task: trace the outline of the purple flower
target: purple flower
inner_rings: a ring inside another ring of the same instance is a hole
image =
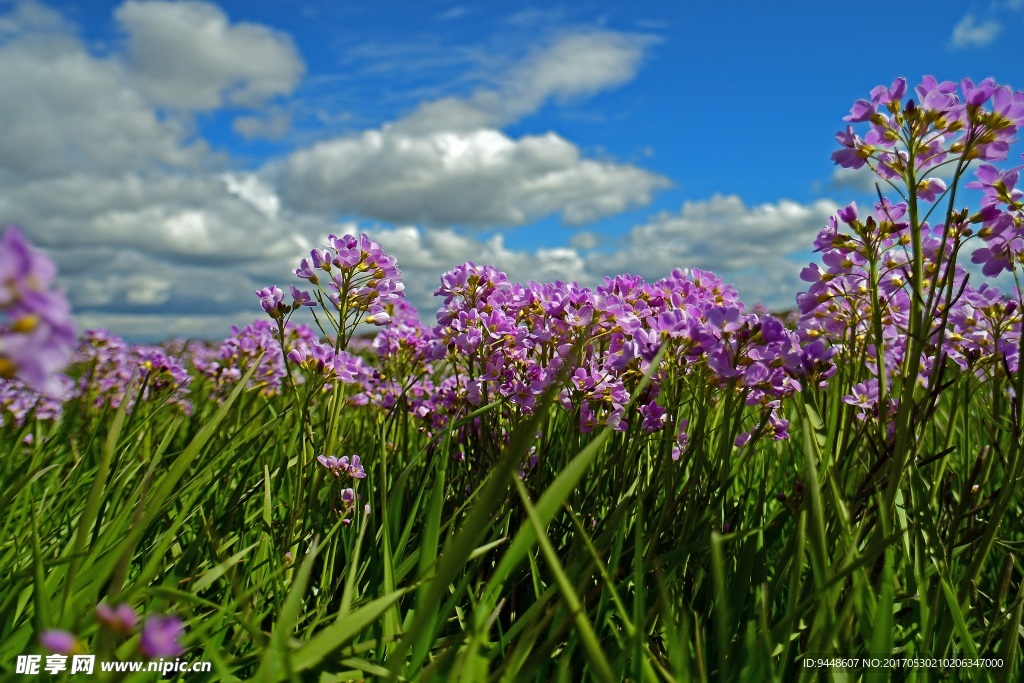
[[[106,603],[100,603],[96,608],[96,616],[101,623],[108,628],[125,635],[129,634],[137,627],[138,617],[134,609],[130,606],[126,604],[120,604],[112,608]]]
[[[969,79],[965,78],[961,80],[960,86],[966,105],[973,107],[980,107],[994,94],[997,86],[992,78],[986,78],[977,86]]]
[[[81,651],[81,645],[75,636],[68,631],[56,629],[51,629],[42,632],[39,637],[39,642],[42,647],[54,653],[66,655]]]
[[[386,325],[391,322],[391,316],[385,311],[381,310],[366,317],[365,322],[375,325],[381,326]]]
[[[365,478],[366,476],[364,469],[361,463],[360,455],[353,455],[350,463],[348,469],[349,474],[354,478],[361,479]]]
[[[934,202],[939,195],[946,191],[946,185],[941,179],[935,178],[928,178],[922,180],[917,187],[917,196],[921,199],[927,202]]]
[[[998,203],[1011,204],[1019,201],[1024,197],[1024,193],[1015,188],[1022,167],[1017,167],[1001,171],[992,165],[982,163],[975,173],[977,179],[966,184],[965,188],[980,189],[985,193],[982,201],[983,207],[990,207]]]
[[[315,307],[318,305],[316,301],[314,301],[310,293],[299,289],[293,285],[290,285],[290,290],[293,301],[292,308],[298,308],[303,306],[308,307]]]
[[[0,239],[0,379],[19,379],[43,394],[62,399],[64,386],[56,377],[70,360],[75,336],[67,300],[53,285],[57,270],[49,258],[32,247],[17,227],[9,226]]]
[[[899,102],[905,94],[907,84],[905,78],[896,78],[888,89],[887,87],[880,85],[871,90],[871,102],[876,105],[888,105]]]
[[[938,82],[933,76],[927,75],[922,78],[922,83],[915,87],[915,91],[919,98],[921,108],[927,111],[946,111],[955,105],[957,101],[955,94],[957,85],[949,81]]]
[[[140,652],[146,659],[153,659],[165,657],[177,657],[184,653],[184,649],[180,642],[184,632],[183,623],[179,618],[172,616],[153,615],[147,618],[142,628],[140,643]]]
[[[255,292],[260,299],[261,307],[273,318],[277,319],[283,317],[286,311],[283,305],[284,293],[281,289],[275,286],[271,286],[262,289]]]
[[[851,109],[850,115],[843,117],[843,121],[854,122],[860,122],[869,121],[875,116],[875,107],[873,103],[865,100],[857,100]]]
[[[878,380],[874,379],[870,379],[864,382],[856,384],[851,390],[851,394],[843,396],[842,400],[846,403],[860,408],[859,419],[866,419],[868,414],[873,411],[877,406],[879,395],[879,387]]]
[[[872,150],[860,137],[854,134],[852,127],[848,126],[845,131],[841,131],[836,134],[836,139],[844,148],[832,153],[832,159],[837,165],[847,168],[858,169],[863,167]]]
[[[335,478],[339,478],[342,474],[348,470],[348,457],[339,458],[332,456],[319,455],[317,458],[318,463],[328,469]]]

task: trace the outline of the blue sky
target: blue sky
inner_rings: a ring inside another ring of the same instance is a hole
[[[1024,1],[891,3],[783,3],[585,2],[533,6],[520,2],[111,2],[0,2],[0,223],[17,222],[56,259],[82,326],[102,325],[131,338],[224,335],[229,324],[250,321],[259,310],[251,290],[273,283],[288,285],[296,259],[330,232],[367,230],[398,256],[413,301],[430,317],[431,293],[441,272],[465,260],[495,263],[516,279],[565,279],[594,285],[605,275],[631,271],[654,280],[677,266],[711,269],[737,285],[744,300],[783,309],[791,304],[812,237],[838,205],[872,198],[864,175],[837,173],[829,158],[848,106],[878,84],[931,73],[942,79],[985,78],[1024,89]]]

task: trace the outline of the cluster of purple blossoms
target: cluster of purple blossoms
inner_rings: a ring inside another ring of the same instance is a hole
[[[143,623],[140,631],[139,654],[148,659],[171,658],[181,656],[185,650],[181,643],[184,632],[184,625],[177,616],[149,615]],[[96,618],[104,629],[123,636],[131,636],[138,627],[139,618],[137,613],[130,605],[122,604],[112,607],[106,603],[100,603],[95,610]],[[69,655],[86,652],[85,646],[73,633],[59,629],[49,629],[39,634],[39,642],[44,649],[57,654]]]
[[[139,398],[144,401],[165,401],[176,405],[186,414],[192,414],[192,405],[188,397],[188,387],[192,379],[182,361],[158,346],[130,345],[105,330],[86,330],[83,341],[75,353],[74,361],[84,369],[77,383],[76,392],[97,408],[108,406],[116,409],[126,400],[130,412]]]
[[[381,360],[401,358],[413,362],[428,362],[444,356],[444,347],[439,344],[433,330],[424,326],[420,320],[416,308],[404,298],[389,305],[387,311],[390,317],[390,324],[382,327],[375,336],[371,343],[373,349]]]
[[[16,226],[8,226],[0,239],[0,383],[17,380],[38,393],[55,398],[64,398],[67,387],[59,378],[59,374],[70,360],[75,341],[75,333],[70,317],[70,307],[64,295],[53,287],[57,269],[51,260],[32,246]]]
[[[972,371],[981,380],[991,379],[997,376],[1017,373],[1019,369],[1019,355],[1022,321],[1020,295],[1015,299],[1001,293],[999,289],[986,284],[976,289],[968,287],[949,313],[947,334],[944,348],[948,358],[963,370]]]
[[[314,307],[318,304],[313,300],[310,294],[290,285],[292,304],[284,304],[284,292],[276,286],[270,286],[254,292],[260,300],[261,306],[268,315],[275,320],[279,321],[285,318],[291,313],[303,307]]]
[[[858,168],[867,165],[886,181],[899,179],[921,200],[931,203],[947,190],[945,183],[937,178],[925,178],[927,172],[948,164],[958,164],[957,172],[973,161],[1001,161],[1007,159],[1011,145],[1024,121],[1024,93],[998,84],[989,77],[977,84],[965,78],[959,84],[926,76],[915,89],[918,100],[902,101],[908,88],[905,79],[899,78],[888,88],[880,85],[871,91],[871,100],[858,100],[845,120],[854,123],[869,123],[869,130],[861,139],[850,125],[836,137],[843,148],[832,155],[835,162],[843,167]],[[983,190],[982,209],[970,217],[970,223],[981,224],[978,235],[986,245],[974,253],[972,261],[983,266],[984,275],[994,277],[1004,270],[1013,271],[1024,263],[1024,193],[1015,188],[1021,167],[1001,171],[991,164],[981,164],[976,171],[976,180],[965,186]]]
[[[865,406],[865,397],[877,393],[879,366],[890,384],[902,369],[908,349],[908,334],[913,293],[908,252],[905,247],[905,205],[877,204],[874,215],[861,222],[854,204],[840,211],[821,232],[815,244],[825,268],[812,264],[803,270],[800,277],[811,286],[796,298],[800,312],[799,333],[805,341],[826,341],[833,353],[865,347],[867,351],[867,368],[877,379],[846,396],[850,405]],[[940,353],[964,369],[973,368],[981,378],[1005,371],[1016,372],[1020,323],[1019,304],[985,283],[977,289],[969,285],[963,268],[956,266],[949,272],[950,254],[955,247],[956,232],[922,223],[923,270],[928,276],[922,283],[926,297],[930,290],[947,286],[947,277],[958,297],[932,321],[932,339],[940,338],[939,329],[944,323],[941,346],[928,345],[920,359],[920,381],[926,385]],[[877,315],[880,335],[872,328]],[[882,345],[881,360],[877,349],[879,337]]]
[[[748,405],[763,407],[767,418],[761,434],[786,439],[788,423],[778,415],[781,399],[799,389],[805,377],[822,386],[834,370],[827,351],[816,346],[804,353],[795,335],[770,316],[744,313],[735,290],[710,273],[677,271],[653,284],[628,274],[606,279],[596,290],[562,282],[514,284],[495,268],[467,263],[444,275],[435,295],[444,297],[430,349],[442,348],[452,368],[456,392],[473,407],[501,397],[525,414],[533,411],[537,399],[571,362],[567,383],[558,393],[559,404],[576,415],[583,433],[605,424],[624,432],[633,424],[650,434],[676,424],[676,406],[659,402],[667,376],[680,377],[703,371],[707,381],[740,393]],[[669,346],[660,367],[654,370],[654,382],[629,406],[638,386],[662,345]],[[685,430],[679,430],[677,442],[684,445],[689,441]]]
[[[537,396],[545,390],[559,370],[565,356],[571,348],[570,339],[571,329],[561,321],[554,322],[548,316],[557,309],[564,309],[576,287],[558,283],[546,286],[532,283],[526,286],[511,284],[505,275],[492,267],[466,263],[443,275],[435,296],[445,296],[444,305],[438,312],[434,346],[429,350],[430,357],[446,355],[454,370],[465,399],[475,407],[502,396],[508,398],[525,412],[532,411]]]
[[[925,76],[914,91],[919,99],[902,101],[907,92],[906,79],[898,78],[890,87],[878,86],[870,92],[870,100],[857,100],[845,120],[851,123],[869,123],[869,129],[862,139],[849,125],[835,137],[843,148],[831,156],[838,165],[849,168],[871,167],[882,179],[906,179],[909,173],[918,178],[953,157],[990,161],[1006,159],[1015,134],[1024,121],[1024,93],[997,84],[989,78],[976,85],[967,78],[958,85],[949,81],[940,82],[932,76]],[[924,193],[934,192],[935,185],[922,181],[914,187]]]
[[[313,376],[328,383],[324,386],[328,388],[335,381],[345,384],[357,384],[364,386],[372,380],[373,373],[362,357],[342,350],[335,350],[333,345],[312,339],[305,344],[292,348],[287,354],[287,359],[298,367],[307,371]]]
[[[1016,188],[1021,166],[1001,172],[993,166],[985,164],[980,166],[976,172],[976,180],[966,184],[968,188],[982,189],[982,208],[971,220],[982,225],[976,233],[986,245],[973,253],[972,262],[983,266],[985,276],[994,277],[1005,271],[1017,274],[1024,266],[1024,192]]]
[[[899,402],[884,391],[908,365],[916,366],[918,382],[927,386],[938,362],[947,359],[983,379],[1017,371],[1021,321],[1020,291],[1016,300],[987,285],[970,287],[965,270],[954,263],[961,247],[975,232],[986,243],[971,258],[988,277],[1015,270],[1022,263],[1024,208],[1021,191],[1015,189],[1020,168],[1001,171],[991,164],[981,164],[968,188],[982,189],[981,209],[974,213],[949,206],[944,224],[930,225],[915,217],[931,213],[920,205],[934,205],[947,191],[946,182],[925,175],[943,165],[956,165],[955,185],[971,161],[1005,161],[1017,130],[1024,122],[1024,95],[987,79],[976,85],[965,78],[959,85],[928,76],[914,90],[919,100],[902,101],[908,90],[904,78],[871,91],[871,99],[856,102],[846,120],[870,125],[862,139],[850,127],[836,136],[842,148],[832,155],[836,164],[853,169],[867,165],[899,192],[903,201],[895,205],[886,198],[875,204],[873,215],[861,217],[853,204],[839,211],[819,234],[814,246],[825,268],[812,264],[800,274],[811,287],[796,298],[800,311],[799,332],[804,341],[825,341],[834,352],[847,354],[852,362],[857,349],[866,349],[866,365],[871,377],[855,383],[842,400],[859,409],[859,418],[887,420]],[[927,338],[919,358],[908,358],[915,302],[931,307],[921,312]],[[903,181],[903,191],[892,181]]]
[[[62,398],[58,398],[51,394],[40,393],[37,388],[18,379],[0,379],[0,426],[9,422],[20,427],[29,416],[37,420],[48,421],[55,420],[61,415],[64,403]],[[63,374],[57,373],[53,379],[61,385],[60,396],[65,397],[72,395],[75,385],[74,381]]]
[[[215,396],[224,397],[259,357],[259,364],[249,383],[251,388],[256,388],[265,396],[275,395],[280,392],[282,383],[286,376],[285,353],[296,351],[302,354],[310,354],[314,346],[318,346],[317,336],[313,329],[303,324],[284,323],[283,336],[287,351],[282,353],[278,323],[262,320],[257,320],[243,327],[231,326],[231,335],[224,340],[214,354],[194,347],[192,361],[199,372],[213,382]],[[301,376],[295,376],[295,382],[302,382]]]
[[[336,479],[340,478],[343,474],[347,474],[351,477],[357,479],[364,479],[366,475],[359,455],[353,455],[351,459],[347,456],[338,457],[332,456],[318,455],[317,462],[329,471],[332,476]]]
[[[310,255],[302,259],[294,274],[316,287],[312,295],[293,289],[294,307],[314,305],[314,298],[323,307],[336,333],[340,335],[349,334],[360,323],[383,325],[390,321],[387,305],[404,299],[404,288],[396,259],[384,251],[380,244],[372,240],[366,234],[336,236],[328,235],[328,245],[311,250]],[[270,302],[259,292],[265,311]],[[338,311],[338,319],[334,318],[332,311]]]

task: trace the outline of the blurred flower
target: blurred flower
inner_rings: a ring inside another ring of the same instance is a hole
[[[140,643],[140,653],[148,659],[152,659],[164,657],[176,657],[184,653],[184,649],[180,642],[184,632],[183,622],[178,618],[173,616],[154,615],[147,618],[142,628]]]
[[[18,379],[42,394],[57,398],[65,396],[66,387],[57,377],[70,360],[75,337],[68,301],[54,286],[56,267],[47,256],[33,248],[17,226],[9,226],[0,239],[0,380]]]
[[[51,629],[42,632],[39,637],[39,642],[42,647],[54,653],[68,655],[82,651],[81,645],[76,637],[68,631],[56,629]]]
[[[110,629],[125,635],[129,634],[136,628],[138,621],[138,615],[132,607],[126,604],[120,604],[115,607],[112,607],[106,603],[100,603],[96,608],[96,614],[99,621],[105,626]]]

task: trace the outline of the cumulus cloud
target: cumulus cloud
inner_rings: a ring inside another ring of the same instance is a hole
[[[876,190],[876,184],[882,187],[884,192],[888,189],[883,180],[866,166],[858,169],[846,168],[836,168],[833,172],[828,183],[828,189],[847,190],[865,194],[874,194]]]
[[[652,36],[608,31],[588,31],[562,35],[546,46],[534,51],[500,77],[502,85],[497,88],[480,88],[467,98],[448,97],[424,103],[396,124],[401,130],[411,134],[439,131],[464,131],[507,124],[537,110],[548,101],[566,102],[620,86],[632,80],[640,67],[646,48],[656,40]]]
[[[574,233],[569,242],[572,247],[583,250],[593,249],[601,243],[601,237],[595,232],[585,230],[581,230]]]
[[[74,31],[74,26],[68,22],[57,12],[33,0],[24,0],[17,4],[5,15],[0,17],[0,39],[32,32],[64,32],[69,33]]]
[[[423,103],[407,116],[376,129],[324,141],[294,153],[284,162],[268,169],[280,185],[283,200],[296,210],[330,212],[398,223],[418,223],[436,226],[516,226],[554,213],[570,224],[582,224],[649,203],[654,193],[670,185],[667,179],[631,165],[584,158],[576,146],[554,133],[511,138],[498,128],[535,111],[550,101],[563,102],[617,87],[634,78],[652,37],[608,31],[586,31],[562,35],[498,75],[499,87],[478,89],[466,98],[447,97]]]
[[[739,196],[716,195],[707,200],[686,202],[679,211],[658,214],[645,224],[635,227],[617,249],[592,260],[592,272],[599,263],[603,274],[629,272],[649,278],[662,277],[676,267],[692,267],[710,270],[736,285],[743,299],[749,303],[759,302],[772,307],[791,307],[794,295],[801,286],[798,275],[802,262],[811,260],[809,253],[814,237],[838,206],[824,199],[806,205],[787,200],[747,207]]]
[[[583,240],[572,246],[529,250],[508,248],[501,234],[485,239],[447,229],[426,230],[409,226],[392,229],[374,229],[369,232],[397,257],[407,286],[407,293],[428,319],[438,304],[429,294],[438,286],[439,274],[467,260],[499,267],[514,281],[575,281],[588,286],[598,285],[604,277],[629,272],[653,281],[670,273],[674,268],[698,268],[712,271],[737,287],[745,303],[761,303],[777,309],[792,307],[796,293],[805,288],[798,276],[801,267],[814,259],[810,251],[815,236],[838,206],[824,199],[807,205],[786,200],[749,207],[738,197],[717,195],[705,200],[684,203],[679,212],[661,213],[633,229],[617,244],[604,246],[595,240]]]
[[[291,116],[287,112],[277,109],[264,115],[250,116],[246,115],[236,117],[232,123],[232,130],[244,138],[251,140],[256,139],[278,140],[284,138],[291,128],[292,122]]]
[[[0,10],[0,221],[18,223],[55,258],[81,326],[107,326],[128,337],[154,339],[175,335],[215,338],[261,314],[252,291],[272,283],[287,285],[297,260],[329,232],[357,231],[358,225],[338,223],[332,216],[349,215],[401,225],[373,230],[398,255],[414,299],[429,310],[439,274],[465,260],[495,262],[516,279],[594,279],[597,238],[581,232],[570,246],[524,250],[508,249],[501,233],[488,238],[452,226],[514,226],[551,214],[577,225],[648,203],[653,193],[669,184],[665,178],[631,165],[586,157],[574,144],[554,133],[513,138],[499,128],[550,102],[562,102],[621,85],[634,77],[650,39],[604,31],[564,35],[496,76],[494,88],[479,90],[469,97],[428,103],[409,118],[298,149],[261,167],[211,150],[194,118],[196,113],[262,104],[263,110],[234,115],[232,129],[245,138],[280,138],[288,133],[294,106],[283,99],[296,88],[304,67],[289,37],[263,26],[233,22],[216,5],[199,2],[147,2],[128,0],[114,14],[127,40],[98,55],[85,44],[76,26],[56,12],[30,0]],[[434,124],[423,112],[439,112]]]
[[[128,35],[126,59],[131,72],[143,90],[158,104],[172,108],[205,111],[216,109],[226,102],[247,106],[255,106],[276,95],[288,94],[294,89],[304,71],[304,65],[289,36],[260,25],[248,23],[231,24],[223,11],[215,5],[203,2],[177,2],[128,0],[116,10],[115,17]]]
[[[94,58],[86,51],[79,40],[45,12],[22,11],[3,17],[10,38],[0,41],[0,122],[0,179],[35,177],[83,170],[113,172],[156,165],[186,167],[198,164],[207,150],[205,144],[189,142],[189,129],[179,121],[160,117],[137,91],[127,84],[122,66],[115,60]]]
[[[584,159],[574,145],[552,133],[513,140],[500,131],[485,129],[464,133],[444,132],[413,136],[388,127],[354,136],[326,141],[291,155],[278,176],[285,200],[298,209],[349,213],[397,223],[424,223],[430,225],[519,225],[556,212],[568,223],[579,224],[648,203],[653,192],[668,185],[667,179],[632,166]]]
[[[1001,26],[997,21],[991,20],[979,21],[973,14],[968,13],[955,25],[950,40],[951,46],[958,49],[965,49],[985,46],[993,42],[1001,30]]]

